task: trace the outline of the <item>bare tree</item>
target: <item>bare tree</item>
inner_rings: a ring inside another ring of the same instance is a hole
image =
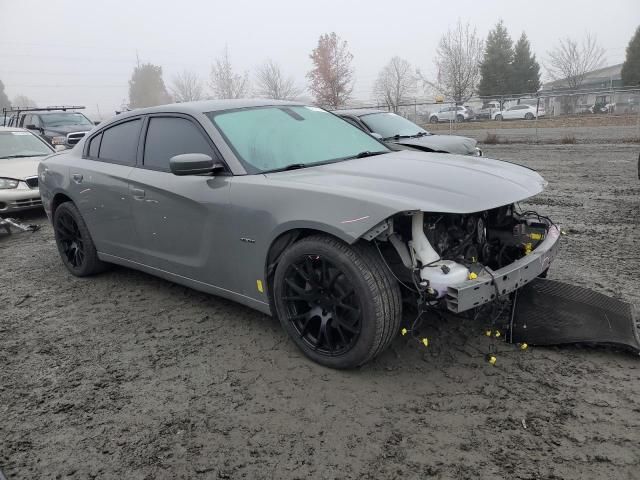
[[[37,107],[37,105],[35,101],[28,97],[24,95],[16,95],[18,96],[14,97],[11,103],[14,108],[24,108]]]
[[[378,101],[382,102],[387,105],[390,110],[397,113],[399,105],[410,100],[411,95],[415,95],[417,78],[414,70],[409,62],[395,55],[384,68],[379,73],[376,81],[374,85],[374,95]]]
[[[185,70],[172,78],[172,82],[170,86],[170,90],[175,102],[185,102],[201,100],[204,98],[204,88],[202,82],[195,73],[187,70]]]
[[[351,66],[353,55],[347,50],[347,42],[340,39],[333,31],[331,34],[324,34],[320,36],[317,46],[310,55],[314,65],[313,69],[306,74],[309,81],[309,88],[313,94],[317,104],[331,108],[337,108],[346,104],[351,95],[353,88],[353,70]]]
[[[571,89],[575,89],[580,87],[584,81],[586,74],[600,67],[604,61],[604,49],[598,44],[596,36],[588,32],[581,42],[570,38],[561,39],[554,49],[547,53],[548,58],[545,63],[545,67],[550,77],[555,80],[565,80]]]
[[[232,65],[229,54],[228,48],[226,45],[222,56],[216,59],[212,66],[209,85],[213,92],[215,98],[226,99],[242,98],[248,95],[249,89],[249,82],[248,73],[240,74],[235,72]]]
[[[290,100],[299,96],[302,92],[301,88],[296,87],[293,77],[285,77],[279,65],[275,62],[271,60],[267,60],[260,66],[256,69],[256,81],[257,93],[261,96],[268,98],[282,100]]]
[[[484,47],[483,42],[476,34],[476,29],[471,27],[468,21],[464,26],[459,19],[456,26],[441,37],[434,60],[437,70],[437,76],[435,81],[430,81],[421,75],[423,82],[441,94],[451,98],[458,104],[464,103],[475,93],[480,77],[480,64],[482,60]]]

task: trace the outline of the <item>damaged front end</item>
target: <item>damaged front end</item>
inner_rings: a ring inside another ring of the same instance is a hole
[[[469,214],[409,212],[394,216],[382,227],[375,229],[377,247],[409,298],[413,298],[419,314],[437,309],[457,314],[475,310],[474,319],[485,310],[483,306],[495,302],[499,312],[493,323],[504,313],[510,320],[503,325],[511,342],[544,345],[579,343],[618,345],[640,353],[640,322],[632,305],[587,289],[543,278],[558,253],[560,230],[550,219],[533,211],[519,211],[514,204]]]
[[[383,233],[387,240],[387,252],[392,259],[395,255],[401,262],[390,262],[392,270],[403,283],[413,286],[413,293],[417,294],[419,303],[443,307],[454,313],[460,313],[477,307],[509,294],[539,276],[544,275],[556,255],[560,233],[558,227],[548,218],[531,211],[520,212],[513,204],[481,212],[465,214],[410,212],[392,218],[392,226]],[[391,246],[398,255],[390,254]]]

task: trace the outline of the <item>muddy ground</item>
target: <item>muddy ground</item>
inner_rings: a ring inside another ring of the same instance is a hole
[[[498,364],[493,368],[483,359],[492,341],[482,336],[480,326],[469,321],[433,321],[425,330],[432,343],[427,349],[401,336],[380,358],[355,371],[332,371],[312,363],[298,352],[275,320],[238,305],[120,267],[89,279],[76,279],[66,272],[58,258],[51,229],[40,214],[26,218],[44,225],[39,232],[0,238],[0,468],[9,480],[51,478],[120,478],[135,479],[220,478],[577,479],[640,479],[640,358],[615,349],[578,347],[532,348],[524,352],[498,342]],[[640,182],[637,176],[638,145],[515,146],[486,146],[486,154],[536,167],[549,181],[549,189],[530,203],[551,216],[568,232],[550,277],[577,283],[640,304]]]

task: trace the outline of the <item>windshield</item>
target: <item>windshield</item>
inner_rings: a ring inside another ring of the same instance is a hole
[[[52,113],[41,116],[42,121],[46,127],[56,127],[70,125],[81,125],[92,126],[92,123],[83,114],[75,112],[62,112],[58,113]]]
[[[52,150],[42,141],[34,135],[29,132],[18,131],[14,132],[0,132],[0,159],[36,156],[42,156],[51,154]]]
[[[230,146],[249,173],[257,173],[280,169],[293,165],[302,168],[316,164],[329,163],[352,158],[362,153],[373,154],[390,152],[385,146],[364,132],[321,108],[306,106],[268,106],[207,113],[207,115],[221,132]]]
[[[428,132],[412,122],[394,113],[383,112],[364,115],[359,118],[374,132],[380,134],[383,138],[387,138],[397,136],[415,136],[419,134],[428,134]]]

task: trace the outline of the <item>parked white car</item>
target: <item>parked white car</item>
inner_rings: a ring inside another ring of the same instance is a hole
[[[53,148],[40,137],[25,129],[9,127],[0,127],[0,214],[35,208],[42,206],[38,184],[38,165],[43,158],[55,152]]]
[[[436,112],[431,114],[429,118],[430,123],[436,123],[446,121],[454,121],[461,122],[475,119],[475,113],[470,107],[464,106],[453,106],[449,107],[445,107]]]
[[[503,120],[520,119],[531,120],[536,118],[536,107],[535,105],[521,104],[519,105],[515,105],[504,110],[498,111],[493,114],[493,119],[499,121]],[[545,115],[544,106],[540,105],[537,116],[541,117]]]

